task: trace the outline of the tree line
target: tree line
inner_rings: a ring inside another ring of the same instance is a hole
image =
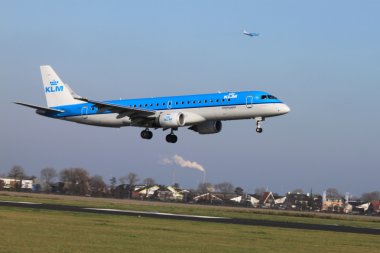
[[[104,196],[112,196],[112,192],[120,185],[124,185],[135,186],[141,181],[136,173],[131,172],[124,176],[118,178],[114,177],[110,177],[108,185],[104,180],[102,176],[98,175],[91,175],[85,168],[68,168],[58,171],[51,167],[47,167],[41,170],[39,177],[33,176],[28,176],[25,171],[21,166],[16,165],[11,168],[7,174],[0,175],[0,177],[6,177],[18,180],[37,180],[39,187],[40,185],[39,191],[48,192],[55,191],[55,187],[61,187],[66,194],[79,195]],[[205,182],[198,185],[197,189],[192,191],[200,194],[212,192],[217,192],[221,193],[225,196],[228,194],[245,195],[243,187],[235,187],[231,182],[224,182],[216,184]],[[359,200],[365,201],[380,200],[380,191],[364,192]],[[330,197],[337,198],[344,197],[336,188],[328,188],[326,191],[326,195]],[[156,185],[156,181],[150,177],[142,179],[141,183],[146,186],[151,186]],[[254,194],[256,195],[260,195],[269,190],[263,187],[256,187]],[[297,188],[291,193],[305,193],[302,189]],[[21,184],[16,186],[16,190],[21,189]],[[0,181],[0,189],[1,191],[4,185]],[[179,188],[179,184],[173,184],[174,188]],[[56,184],[62,184],[60,186]]]

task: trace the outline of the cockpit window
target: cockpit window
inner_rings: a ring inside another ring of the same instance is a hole
[[[271,95],[262,95],[261,98],[261,99],[265,100],[263,99],[277,99],[275,96]]]

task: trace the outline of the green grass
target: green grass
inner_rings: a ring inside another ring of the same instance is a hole
[[[46,253],[73,252],[119,252],[166,252],[216,252],[220,253],[229,252],[322,252],[364,252],[368,253],[377,252],[380,246],[379,236],[344,233],[273,228],[199,222],[169,220],[109,215],[92,214],[38,210],[10,207],[0,207],[0,252],[42,252]]]
[[[249,219],[253,219],[294,222],[317,224],[332,224],[358,227],[375,228],[380,228],[380,217],[357,216],[349,215],[323,214],[312,212],[304,212],[284,211],[268,210],[248,208],[196,205],[143,201],[97,198],[77,197],[57,195],[37,194],[22,193],[0,192],[0,200],[15,201],[26,201],[44,203],[69,205],[89,207],[109,208],[142,211],[151,211],[166,212],[180,214],[187,214],[213,216]]]

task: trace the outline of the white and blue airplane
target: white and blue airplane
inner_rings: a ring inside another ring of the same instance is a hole
[[[37,114],[51,118],[65,120],[83,124],[106,127],[117,127],[132,126],[145,128],[141,133],[142,139],[151,139],[153,134],[149,129],[157,129],[170,130],[170,134],[166,135],[166,141],[170,143],[177,143],[177,136],[173,133],[180,127],[186,127],[200,134],[211,134],[221,132],[223,120],[256,119],[256,132],[262,133],[261,122],[270,117],[286,114],[290,111],[289,107],[274,96],[262,91],[252,91],[217,93],[192,95],[146,98],[100,101],[88,99],[77,95],[68,84],[63,83],[51,66],[40,66],[47,103],[47,107],[33,105],[20,102],[14,103],[36,109]]]
[[[252,36],[251,37],[255,36],[259,36],[261,34],[257,33],[252,33],[248,32],[245,30],[244,29],[243,34],[244,34],[248,36]]]

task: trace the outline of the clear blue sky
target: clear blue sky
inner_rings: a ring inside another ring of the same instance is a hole
[[[14,165],[20,165],[30,174],[39,175],[40,169],[50,166],[58,170],[71,167],[83,167],[92,174],[101,174],[107,182],[111,176],[121,177],[131,172],[137,173],[141,179],[151,177],[164,184],[171,184],[171,173],[175,168],[178,182],[182,186],[195,188],[202,178],[200,171],[159,164],[160,159],[177,154],[203,165],[207,172],[207,180],[213,183],[228,181],[252,193],[256,187],[264,186],[281,194],[298,188],[320,192],[329,187],[359,195],[363,192],[379,190],[380,174],[379,108],[380,74],[380,1],[60,1],[2,1],[0,12],[0,104],[2,109],[0,140],[0,173],[6,173]],[[51,64],[65,82],[69,83],[78,94],[95,99],[127,98],[214,92],[219,91],[261,90],[275,94],[293,109],[288,115],[266,120],[262,135],[256,134],[254,120],[225,122],[221,134],[205,136],[183,129],[178,130],[179,142],[175,145],[164,142],[166,132],[156,130],[151,141],[141,140],[138,128],[109,129],[87,126],[40,117],[31,110],[12,104],[11,101],[23,101],[35,104],[46,105],[38,66]],[[242,35],[242,29],[262,34],[253,38]]]

